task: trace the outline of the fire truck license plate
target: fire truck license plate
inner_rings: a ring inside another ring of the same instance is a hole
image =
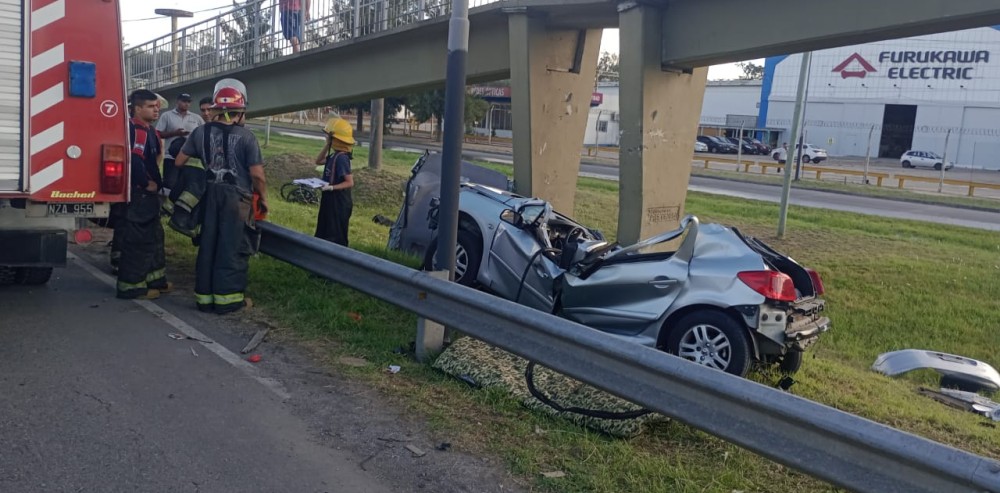
[[[50,203],[48,206],[48,216],[92,216],[95,214],[94,203]]]

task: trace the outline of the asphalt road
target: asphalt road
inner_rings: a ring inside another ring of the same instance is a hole
[[[935,223],[964,226],[972,228],[1000,231],[1000,213],[937,205],[851,195],[793,188],[790,199],[791,205],[857,213],[882,217],[925,221]],[[781,186],[693,176],[689,185],[689,190],[713,194],[780,203]],[[581,175],[617,180],[618,166],[604,165],[583,157],[581,167]],[[506,164],[513,164],[510,154],[485,152],[476,150],[463,150],[463,158]],[[417,152],[427,149],[437,150],[440,146],[405,143],[395,143],[387,139],[385,145],[388,149]],[[288,129],[271,129],[276,132],[287,135],[322,140],[320,134]]]
[[[366,388],[339,380],[324,369],[303,364],[293,351],[268,341],[261,348],[265,361],[253,366],[235,354],[247,339],[226,326],[245,327],[253,321],[203,315],[192,309],[190,292],[171,293],[153,303],[116,300],[107,277],[102,281],[74,259],[67,269],[59,269],[47,287],[0,286],[0,493],[56,492],[298,492],[517,491],[495,464],[454,451],[436,453],[430,440],[402,414],[392,411]],[[212,343],[170,339],[168,333],[206,334]],[[431,453],[419,458],[403,447],[410,442]]]

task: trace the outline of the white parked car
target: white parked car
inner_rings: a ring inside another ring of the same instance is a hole
[[[704,143],[696,140],[694,144],[694,151],[697,152],[708,152],[708,146]]]
[[[920,151],[910,150],[903,154],[900,159],[901,164],[903,168],[925,167],[932,168],[936,170],[940,170],[945,160],[939,155],[933,152],[925,151]],[[954,162],[949,161],[945,166],[945,171],[954,167]]]
[[[802,160],[804,164],[813,163],[818,163],[827,159],[828,155],[826,150],[807,143],[803,145]],[[780,163],[784,163],[786,160],[786,149],[782,147],[779,147],[771,151],[771,157]]]

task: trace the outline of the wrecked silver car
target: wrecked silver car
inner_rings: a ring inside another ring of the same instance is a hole
[[[778,364],[786,372],[795,372],[801,364],[802,354],[831,324],[824,315],[823,285],[818,274],[752,237],[718,224],[702,224],[694,215],[683,218],[680,227],[627,247],[605,240],[599,231],[592,230],[557,212],[545,200],[523,197],[501,189],[468,182],[462,184],[455,281],[471,287],[478,287],[515,302],[549,312],[636,343],[658,348],[694,362],[744,377],[753,363]],[[406,236],[404,229],[420,227],[405,205],[391,235],[397,238]],[[414,167],[412,181],[432,182],[422,175],[424,162],[435,155],[423,157]],[[424,250],[426,268],[431,268],[437,241],[432,239]],[[426,228],[436,229],[435,199],[431,199]],[[407,204],[413,188],[407,184]]]

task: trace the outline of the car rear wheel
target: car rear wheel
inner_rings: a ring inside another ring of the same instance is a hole
[[[750,366],[750,343],[747,331],[739,322],[722,312],[711,310],[700,310],[684,316],[671,328],[665,349],[670,353],[692,362],[727,372],[739,376],[745,376]]]
[[[481,242],[476,234],[461,228],[458,232],[458,241],[456,248],[455,282],[470,287],[475,286],[481,261]],[[439,240],[435,237],[429,245],[425,255],[424,266],[425,270],[436,270],[435,256]]]
[[[909,161],[903,161],[902,163],[902,167],[905,168],[910,168],[912,167],[912,163]]]
[[[806,155],[804,155],[802,159],[804,164],[808,164],[812,161],[811,160],[810,156]]]

